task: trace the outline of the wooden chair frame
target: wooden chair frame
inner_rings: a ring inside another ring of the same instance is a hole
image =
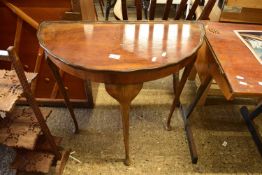
[[[50,131],[46,123],[43,115],[35,99],[29,83],[28,83],[23,67],[17,54],[14,46],[10,46],[7,50],[8,51],[2,51],[0,54],[0,61],[4,61],[11,62],[12,66],[12,67],[15,71],[20,82],[23,90],[23,95],[32,109],[38,122],[42,132],[50,146],[50,150],[55,156],[55,161],[57,162],[56,173],[57,175],[61,175],[65,166],[67,160],[69,156],[69,151],[66,151],[62,153],[61,147],[58,146],[55,141],[53,136],[52,136]]]
[[[5,0],[2,0],[3,3],[14,12],[17,16],[17,25],[16,30],[13,50],[16,50],[11,53],[17,56],[17,53],[20,46],[21,35],[23,23],[25,22],[27,23],[35,29],[37,30],[39,26],[39,24],[33,19],[17,7],[10,3]],[[67,102],[69,102],[69,97],[66,93],[62,92],[65,102],[66,105],[71,115],[70,115],[74,123],[75,127],[75,133],[79,133],[78,124],[76,118],[73,112],[72,111],[72,106],[69,107],[67,106],[72,104]],[[36,62],[34,70],[35,73],[39,73],[44,53],[44,50],[39,46]],[[91,84],[91,83],[86,81],[85,86],[87,97],[90,97],[91,100],[88,100],[88,105],[92,107],[94,106],[92,93]],[[54,86],[51,94],[51,98],[55,98],[57,96],[59,88],[58,89],[58,85],[57,81]],[[34,94],[36,88],[37,78],[36,78],[34,82],[31,84],[32,94]],[[64,75],[63,71],[59,71],[60,75],[62,76]],[[65,87],[61,88],[64,89],[64,88]]]
[[[21,10],[21,9],[6,0],[0,0],[0,1],[4,4],[17,16],[17,20],[15,36],[14,43],[14,49],[19,56],[19,52],[18,52],[20,47],[21,35],[24,23],[27,23],[37,31],[39,26],[39,23],[32,18]],[[64,105],[64,102],[57,101],[55,98],[57,97],[59,91],[57,82],[56,82],[53,87],[51,95],[50,93],[50,98],[46,99],[37,99],[37,101],[46,105],[53,105],[60,106]],[[72,103],[80,106],[87,106],[93,109],[94,105],[91,85],[90,82],[85,82],[85,85],[90,85],[90,86],[85,86],[85,88],[87,96],[87,100],[79,101]],[[43,62],[44,53],[43,49],[39,45],[35,66],[33,72],[38,73],[40,72],[41,66],[42,60]],[[37,82],[37,78],[31,85],[31,87],[33,94],[35,94]],[[61,76],[64,77],[64,72],[60,71]],[[86,15],[82,17],[85,19],[90,14]],[[81,13],[86,14],[86,12]],[[84,9],[80,9],[83,10],[84,12]]]
[[[203,10],[198,20],[207,20],[209,19],[209,15],[214,6],[216,2],[216,0],[208,0],[208,1]],[[179,20],[182,16],[183,13],[186,9],[187,3],[188,5],[188,0],[181,0],[179,7],[174,18],[175,20]],[[195,0],[188,14],[185,19],[188,20],[193,20],[193,17],[196,10],[199,5],[200,5],[201,1],[202,0]],[[137,16],[137,20],[142,20],[142,0],[135,0],[136,12]],[[151,2],[148,10],[149,14],[149,20],[154,20],[155,16],[156,0],[151,0]],[[171,8],[171,7],[173,0],[167,0],[165,7],[164,13],[162,17],[163,20],[167,20],[168,19]],[[128,20],[128,17],[126,4],[126,0],[121,0],[123,19],[124,20]]]

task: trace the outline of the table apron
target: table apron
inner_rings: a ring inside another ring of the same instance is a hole
[[[72,67],[49,55],[48,56],[53,63],[59,68],[65,72],[82,79],[85,80],[90,80],[94,82],[110,84],[133,84],[142,83],[148,81],[159,79],[175,73],[187,65],[191,62],[194,61],[194,56],[196,55],[191,56],[176,64],[167,66],[165,67],[155,69],[141,70],[129,72],[122,72],[104,71],[84,70]]]

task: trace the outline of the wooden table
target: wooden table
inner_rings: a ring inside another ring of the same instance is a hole
[[[146,22],[136,23],[96,23],[74,22],[45,22],[40,25],[38,33],[38,37],[40,44],[44,49],[47,57],[47,62],[51,68],[59,85],[59,87],[65,98],[67,104],[72,116],[74,114],[61,78],[58,71],[57,67],[70,74],[81,78],[97,82],[105,83],[105,87],[107,92],[120,103],[120,107],[122,118],[125,149],[126,155],[125,162],[126,166],[130,164],[129,155],[129,113],[131,101],[134,99],[141,89],[144,82],[161,78],[177,72],[181,69],[185,67],[176,95],[178,100],[182,90],[196,58],[196,53],[202,43],[204,35],[204,30],[203,25],[199,23],[183,22],[164,22],[150,23]]]
[[[197,153],[188,119],[199,101],[208,89],[213,78],[220,88],[223,94],[227,100],[231,100],[237,97],[254,97],[262,98],[262,66],[252,53],[236,35],[233,30],[262,30],[262,25],[235,24],[229,23],[205,22],[206,36],[205,38],[207,46],[205,56],[198,58],[195,65],[198,73],[202,81],[195,98],[189,108],[184,113],[184,117],[186,121],[185,127],[193,163],[196,163],[198,158]],[[258,146],[260,152],[262,153],[262,148],[261,139],[259,142],[259,136],[256,132],[252,121],[255,117],[247,116],[249,113],[244,110],[244,117],[247,122],[248,126],[252,128],[251,132]],[[261,111],[261,103],[257,109]],[[256,110],[256,117],[258,112]]]

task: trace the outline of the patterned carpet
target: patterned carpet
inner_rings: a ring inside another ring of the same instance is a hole
[[[68,112],[65,108],[52,108],[53,112],[49,118],[48,123],[53,134],[64,137],[63,146],[67,148],[71,148],[76,153],[72,156],[82,162],[80,163],[72,159],[68,161],[64,174],[67,175],[72,174],[79,175],[86,174],[90,175],[103,174],[196,174],[204,173],[211,174],[262,174],[262,160],[249,133],[239,112],[240,105],[229,104],[217,105],[208,105],[203,107],[199,107],[194,112],[191,119],[192,126],[199,155],[199,160],[197,165],[191,164],[190,154],[184,132],[182,119],[179,110],[175,111],[172,123],[173,130],[169,132],[163,129],[164,123],[168,114],[173,95],[172,90],[172,81],[171,76],[160,80],[145,83],[141,92],[133,102],[130,119],[130,152],[132,164],[128,167],[123,164],[124,152],[121,123],[118,103],[107,94],[102,83],[94,90],[95,102],[96,106],[93,110],[89,109],[75,109],[81,132],[77,135],[72,134],[73,125]],[[1,156],[0,165],[0,174],[8,175],[13,173],[7,169],[7,162],[11,160],[14,154],[11,150],[1,146],[0,151]],[[188,82],[183,92],[181,100],[183,104],[189,103],[194,95],[196,87],[192,82]],[[255,120],[261,131],[262,121],[262,117]],[[255,106],[247,106],[252,108]]]

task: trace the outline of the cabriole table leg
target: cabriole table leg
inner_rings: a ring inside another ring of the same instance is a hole
[[[135,98],[142,88],[142,85],[144,84],[137,84],[123,85],[105,84],[106,91],[115,99],[120,103],[120,107],[122,118],[123,129],[123,133],[125,149],[125,159],[124,164],[126,165],[130,165],[129,148],[129,117],[130,105],[133,99]]]

